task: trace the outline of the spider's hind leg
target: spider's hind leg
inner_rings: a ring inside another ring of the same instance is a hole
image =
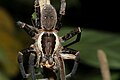
[[[32,80],[36,80],[35,71],[34,66],[35,54],[33,53],[31,53],[29,59],[29,71],[31,74]]]
[[[19,52],[18,53],[18,61],[20,69],[21,75],[22,73],[23,78],[27,78],[31,75],[34,74],[33,69],[32,71],[33,67],[32,69],[33,65],[33,61],[34,57],[33,58],[32,53],[35,53],[32,47],[30,47],[25,49],[24,49]],[[30,55],[29,60],[29,65],[31,66],[29,66],[31,70],[30,69],[30,73],[28,72],[27,74],[25,71],[24,64],[23,66],[24,58],[23,60],[24,57],[23,56],[26,55],[26,56]],[[33,80],[35,80],[34,78]]]
[[[67,75],[66,74],[66,78],[69,78],[74,77],[75,74],[77,70],[79,63],[80,59],[80,55],[79,51],[74,50],[69,48],[64,48],[62,52],[64,54],[66,54],[70,55],[71,54],[75,56],[74,60],[75,60],[73,68],[71,72]]]

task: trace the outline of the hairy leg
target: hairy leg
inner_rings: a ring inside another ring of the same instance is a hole
[[[66,53],[75,55],[74,60],[75,60],[73,68],[71,72],[67,75],[66,74],[66,78],[74,77],[75,74],[77,70],[79,63],[80,59],[80,55],[79,51],[74,50],[69,48],[64,48],[62,51],[63,54],[67,54]]]
[[[61,0],[61,2],[60,13],[61,15],[65,15],[66,2],[65,0]]]
[[[62,25],[62,19],[65,14],[66,2],[65,0],[61,0],[61,4],[60,11],[58,17],[57,23],[55,29],[59,31],[61,29]]]
[[[36,15],[34,21],[33,19],[35,27],[39,29],[41,29],[41,22],[40,21],[41,13],[40,9],[41,11],[40,7],[39,0],[35,0],[34,6],[35,8],[35,13]]]
[[[27,24],[23,22],[19,21],[17,23],[20,27],[21,28],[25,30],[28,34],[29,35],[32,37],[36,36],[34,35],[38,33],[37,32],[36,28],[34,28],[34,27]]]
[[[59,56],[58,59],[59,64],[60,68],[60,76],[61,80],[66,80],[65,75],[66,75],[65,70],[64,60],[60,57],[62,56]]]
[[[79,26],[78,28],[76,28],[72,31],[61,37],[61,41],[64,42],[70,39],[76,35],[77,35],[77,36],[76,40],[64,46],[65,47],[67,47],[80,41],[81,35],[81,30]]]
[[[31,74],[32,80],[36,80],[35,69],[34,71],[34,66],[35,54],[33,53],[31,53],[29,59],[29,71]]]
[[[23,56],[25,55],[29,55],[31,51],[32,52],[33,52],[33,48],[29,47],[31,48],[28,48],[24,49],[19,52],[18,53],[18,61],[20,70],[23,77],[24,78],[28,78],[30,75],[30,73],[27,74],[25,71],[23,64],[24,60],[23,62]]]

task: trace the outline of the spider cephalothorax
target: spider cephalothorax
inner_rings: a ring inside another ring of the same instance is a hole
[[[41,25],[43,32],[40,33],[42,34],[38,34],[39,36],[37,40],[37,44],[39,49],[40,49],[40,51],[42,54],[42,66],[50,67],[54,65],[54,61],[53,57],[55,53],[58,48],[60,43],[58,37],[56,33],[56,31],[54,31],[57,21],[57,14],[55,8],[50,4],[45,4],[42,9],[41,12]]]
[[[66,80],[66,78],[70,78],[74,76],[78,66],[80,58],[79,55],[79,51],[78,51],[68,48],[67,47],[79,41],[80,41],[81,32],[80,27],[76,28],[72,31],[61,37],[57,36],[59,35],[57,34],[60,29],[61,23],[61,19],[62,17],[65,13],[65,8],[66,4],[65,0],[61,0],[61,3],[60,14],[58,17],[55,8],[51,5],[49,0],[35,0],[35,9],[36,17],[33,21],[34,25],[32,26],[29,25],[20,21],[17,22],[17,24],[27,32],[35,41],[35,43],[31,44],[31,46],[25,49],[21,50],[18,54],[18,60],[20,68],[23,78],[28,78],[30,75],[32,78],[32,80],[36,80],[36,75],[38,75],[39,74],[35,72],[35,68],[41,68],[42,70],[39,75],[43,75],[45,79],[43,80],[55,80],[59,79],[57,75],[56,75],[59,70],[60,76],[60,80]],[[71,59],[75,60],[72,71],[67,75],[66,76],[65,70],[64,59]],[[29,62],[28,60],[29,66],[29,70],[28,74],[25,72],[23,62],[24,61],[23,57],[25,54],[29,54]],[[76,40],[68,44],[69,45],[62,46],[61,43],[66,41],[75,36],[76,34],[77,36]]]
[[[46,30],[53,30],[51,29],[55,28],[57,21],[57,16],[56,11],[52,5],[46,5],[48,4],[44,5],[43,9],[42,7],[41,18],[41,27]]]

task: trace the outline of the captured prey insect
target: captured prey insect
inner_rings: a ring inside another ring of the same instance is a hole
[[[67,47],[75,43],[80,41],[81,33],[80,27],[75,28],[74,30],[61,37],[57,36],[59,35],[57,34],[60,29],[61,25],[61,20],[63,15],[65,15],[65,10],[66,4],[65,0],[61,0],[61,4],[60,13],[58,17],[57,14],[57,13],[54,7],[51,5],[49,0],[35,0],[35,11],[36,17],[33,22],[35,24],[32,26],[27,24],[23,22],[19,21],[17,23],[20,27],[21,28],[25,30],[28,34],[29,35],[34,39],[35,43],[31,44],[31,46],[27,48],[20,51],[19,50],[18,57],[18,61],[21,73],[24,79],[25,78],[29,78],[27,77],[31,76],[32,80],[36,80],[36,75],[38,75],[42,74],[43,76],[44,77],[40,80],[58,80],[58,78],[56,74],[59,70],[60,76],[60,80],[65,80],[68,78],[69,78],[73,77],[77,70],[80,58],[80,54],[79,51],[78,51],[68,48]],[[64,59],[75,59],[72,71],[67,75],[66,76],[65,70]],[[29,62],[28,60],[29,66],[29,70],[27,74],[26,72],[23,63],[23,56],[27,54],[29,54]],[[69,45],[62,46],[61,43],[66,41],[75,36],[76,34],[77,36],[76,40],[68,44]],[[40,72],[36,73],[35,68],[41,68],[42,70],[42,72]]]

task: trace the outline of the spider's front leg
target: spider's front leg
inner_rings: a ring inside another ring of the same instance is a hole
[[[34,55],[35,52],[33,48],[31,47],[24,49],[19,52],[18,55],[18,61],[21,73],[23,77],[23,78],[27,78],[31,75],[33,80],[35,80],[35,74],[34,69],[34,65],[35,53]],[[23,57],[24,55],[28,55],[26,56],[30,55],[29,58],[29,69],[30,69],[27,75],[27,72],[26,74],[23,64]]]
[[[61,0],[61,2],[60,13],[61,15],[65,15],[66,2],[65,0]]]
[[[38,33],[36,28],[34,28],[34,27],[27,24],[23,22],[19,21],[17,23],[19,27],[20,25],[20,28],[24,29],[28,34],[29,35],[32,37],[34,37],[36,33],[37,34]]]
[[[34,22],[36,28],[41,29],[41,22],[40,21],[41,13],[40,9],[41,10],[39,2],[39,0],[35,0],[35,3],[34,4],[36,17],[35,19],[32,19]]]
[[[71,72],[67,75],[66,74],[66,78],[69,78],[74,77],[75,74],[77,70],[80,59],[80,55],[79,51],[74,50],[69,48],[64,48],[62,51],[63,55],[66,54],[70,55],[71,54],[75,56],[74,59],[75,60],[73,68]],[[67,57],[66,55],[65,57]],[[63,56],[63,58],[64,58],[64,57]]]
[[[62,19],[65,14],[66,2],[65,0],[61,0],[61,4],[60,11],[58,16],[57,23],[55,29],[59,31],[62,26]]]

